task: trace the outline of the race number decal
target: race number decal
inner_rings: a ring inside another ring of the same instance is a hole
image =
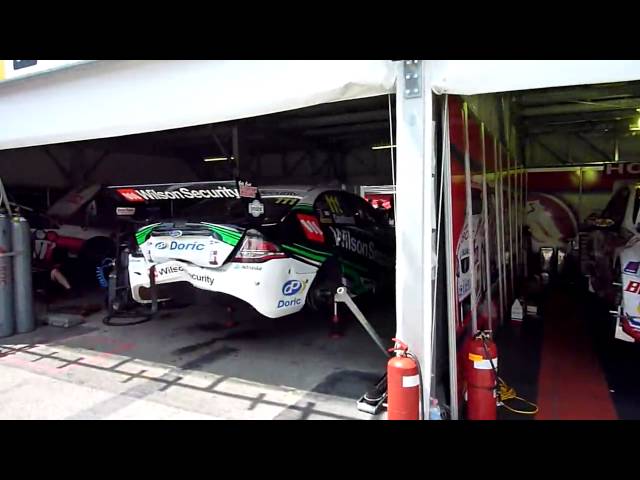
[[[324,235],[322,230],[317,220],[314,216],[303,214],[297,214],[298,219],[303,228],[304,233],[307,239],[316,242],[324,242]]]

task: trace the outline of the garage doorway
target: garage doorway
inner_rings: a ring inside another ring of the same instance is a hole
[[[639,264],[634,251],[637,234],[637,191],[640,119],[640,82],[621,82],[470,96],[449,96],[447,101],[450,142],[452,218],[453,245],[449,245],[455,280],[456,312],[449,313],[458,344],[457,379],[459,404],[464,419],[464,381],[462,371],[465,343],[477,329],[490,330],[499,348],[500,375],[522,397],[537,405],[538,413],[532,416],[499,408],[499,419],[636,419],[640,414],[636,406],[639,393],[631,368],[637,362],[635,278]],[[533,406],[517,401],[509,402],[517,410],[533,412]],[[521,302],[523,320],[512,309],[516,300]]]
[[[52,278],[51,269],[42,264],[34,275],[42,319],[53,313],[83,317],[83,324],[66,329],[43,324],[34,333],[3,339],[2,349],[17,351],[24,344],[41,346],[23,354],[46,356],[59,347],[66,353],[53,363],[71,360],[79,382],[94,374],[135,375],[130,365],[164,374],[137,373],[139,381],[158,377],[157,388],[141,389],[150,397],[162,396],[163,391],[186,389],[193,395],[225,394],[224,383],[270,385],[277,400],[261,399],[258,392],[225,392],[239,399],[237,411],[186,400],[185,406],[197,413],[243,418],[371,418],[355,410],[355,400],[376,383],[385,371],[386,358],[349,312],[341,308],[342,327],[336,339],[332,337],[330,317],[303,312],[277,318],[264,318],[246,305],[189,286],[184,292],[185,304],[163,309],[150,322],[122,328],[103,325],[106,291],[95,271],[113,251],[103,244],[86,252],[86,241],[96,237],[113,239],[119,224],[117,197],[104,190],[88,193],[95,184],[103,187],[224,182],[240,178],[259,188],[325,185],[330,191],[351,193],[374,211],[376,219],[386,218],[388,231],[394,236],[394,173],[393,169],[395,98],[388,95],[328,104],[237,121],[127,136],[0,151],[0,175],[11,199],[33,223],[39,232],[34,250],[59,267],[70,286]],[[354,299],[382,338],[390,341],[395,332],[395,299],[393,280],[386,290],[365,293]],[[118,406],[112,403],[79,413],[79,418],[117,415]],[[70,214],[50,216],[65,200],[76,198],[78,206]],[[166,204],[162,214],[180,215],[178,200]],[[55,250],[64,237],[65,254],[46,258],[46,252]],[[78,239],[71,233],[48,234],[62,227],[81,233]],[[193,387],[205,377],[217,385]],[[356,253],[371,252],[356,245]],[[283,400],[290,391],[295,401]],[[185,386],[184,378],[198,378]],[[357,238],[349,236],[348,248]],[[392,244],[387,255],[396,254]],[[176,395],[170,402],[182,402]]]

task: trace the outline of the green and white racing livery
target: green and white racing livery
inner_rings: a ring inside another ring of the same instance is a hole
[[[315,309],[329,306],[336,287],[345,284],[353,294],[365,293],[393,283],[394,259],[394,234],[389,226],[363,198],[346,191],[320,187],[261,187],[250,199],[245,189],[242,197],[237,188],[227,181],[165,186],[115,187],[122,198],[132,203],[190,199],[192,204],[167,219],[151,223],[137,230],[135,237],[137,248],[128,257],[129,282],[133,299],[141,303],[151,302],[150,275],[154,275],[160,298],[170,298],[167,287],[178,282],[186,282],[199,289],[226,294],[246,302],[264,316],[275,318],[299,312],[306,304]]]

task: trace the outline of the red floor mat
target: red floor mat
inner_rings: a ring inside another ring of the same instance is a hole
[[[609,420],[618,418],[609,391],[608,385],[584,323],[580,321],[573,308],[559,304],[551,308],[559,314],[547,317],[545,324],[539,378],[538,403],[540,410],[536,418],[540,420]]]

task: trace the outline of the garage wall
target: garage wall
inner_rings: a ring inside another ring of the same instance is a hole
[[[519,138],[513,125],[513,110],[510,93],[504,94],[490,94],[466,96],[459,97],[469,106],[469,110],[485,125],[485,130],[500,140],[504,145],[508,147],[513,156],[520,154],[521,144],[522,139]]]
[[[9,150],[0,152],[0,175],[6,187],[15,186],[48,186],[58,188],[62,188],[68,183],[66,177],[43,151]]]
[[[451,348],[457,353],[451,360],[452,403],[457,397],[458,404],[462,404],[464,391],[463,370],[468,343],[478,330],[495,330],[504,320],[512,299],[520,268],[519,225],[522,213],[520,189],[522,172],[517,152],[509,153],[498,135],[494,135],[490,128],[509,131],[512,144],[517,144],[514,131],[508,123],[501,128],[500,123],[511,117],[498,110],[504,107],[495,98],[484,101],[474,98],[474,109],[464,97],[448,96],[448,105],[448,154],[450,177],[449,193],[451,204],[447,217],[451,236],[447,260],[450,264],[450,280],[454,288],[450,289],[449,313]]]
[[[368,148],[355,148],[344,154],[339,154],[321,150],[311,151],[295,151],[283,153],[272,153],[248,158],[242,164],[251,172],[253,177],[262,183],[274,182],[288,184],[297,184],[329,182],[336,179],[347,184],[357,185],[374,184],[392,184],[390,150],[372,150]]]
[[[532,247],[535,252],[541,246],[552,246],[558,248],[566,248],[568,241],[576,237],[579,227],[591,215],[601,214],[619,184],[636,181],[640,172],[640,163],[621,163],[617,162],[597,166],[528,169],[529,189],[527,203],[527,225],[531,231],[533,243]]]
[[[176,158],[118,153],[106,153],[101,150],[63,144],[46,147],[37,147],[0,151],[0,176],[7,186],[66,188],[76,182],[82,183],[86,181],[108,185],[127,184],[183,182],[212,179],[228,178],[228,171],[214,164],[202,168],[198,173],[205,176],[210,172],[211,178],[200,178],[183,159]],[[390,151],[365,148],[355,148],[343,155],[320,150],[274,153],[244,158],[242,165],[258,183],[299,184],[331,182],[338,178],[340,182],[352,185],[392,184]],[[53,157],[57,160],[62,168],[58,167]],[[86,179],[83,172],[88,172]]]
[[[0,151],[0,177],[7,186],[43,187],[64,188],[71,186],[75,181],[83,181],[83,173],[88,171],[104,153],[98,150],[73,148],[65,145],[59,145],[49,148],[50,156],[43,147]],[[156,183],[170,181],[191,181],[196,179],[195,175],[180,159],[172,158],[113,153],[107,154],[96,168],[88,173],[87,181],[106,184],[131,183]],[[61,168],[57,166],[52,156],[58,160]]]
[[[178,158],[123,154],[109,154],[92,175],[92,179],[99,180],[106,185],[125,184],[150,183],[181,182],[196,181],[197,177],[184,161]],[[96,154],[92,152],[91,156],[95,158]]]

